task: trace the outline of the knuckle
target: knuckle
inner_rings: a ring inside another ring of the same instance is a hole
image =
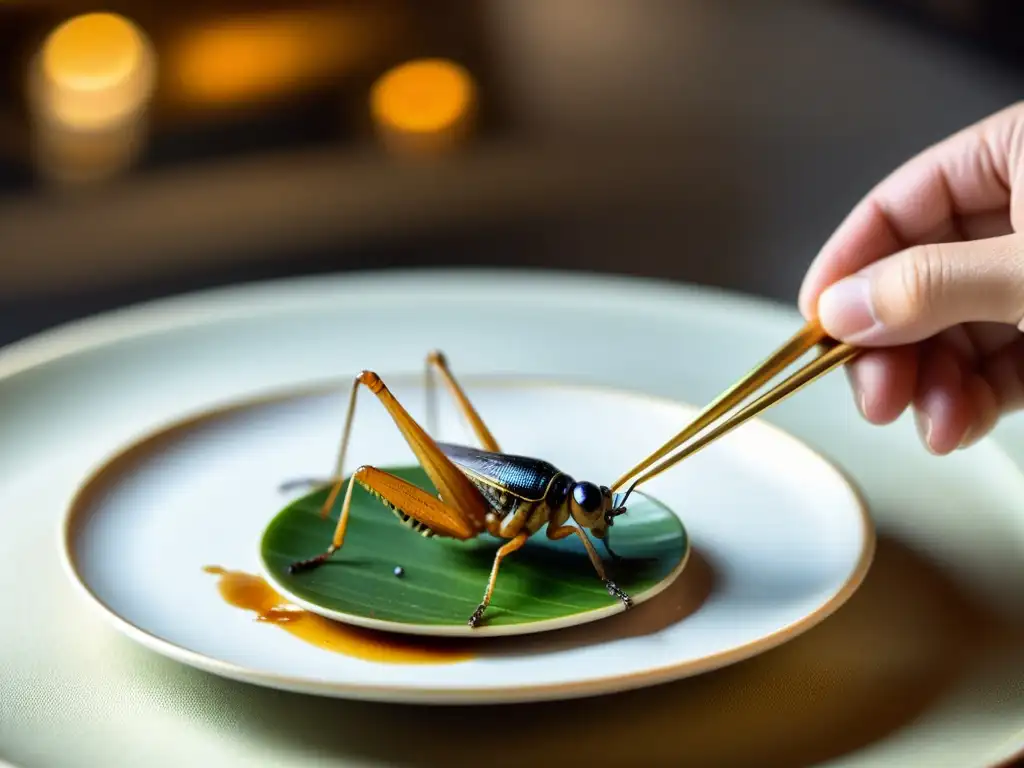
[[[379,376],[374,372],[369,370],[363,370],[356,376],[356,380],[361,383],[373,392],[376,393],[383,388],[383,383]]]
[[[938,245],[924,245],[916,247],[908,254],[908,258],[902,260],[899,272],[900,288],[899,306],[893,308],[897,320],[905,322],[929,315],[942,301],[944,291],[949,282],[949,265]]]

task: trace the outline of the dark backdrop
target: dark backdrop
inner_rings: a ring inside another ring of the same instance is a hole
[[[6,3],[0,11],[0,47],[7,73],[0,97],[0,344],[82,314],[184,290],[275,276],[356,269],[469,265],[542,267],[632,274],[720,286],[791,302],[814,251],[857,198],[886,172],[920,148],[1019,98],[1024,82],[1019,3],[905,0],[811,3],[702,0],[505,0],[485,2],[384,3],[392,20],[412,32],[383,47],[347,78],[285,93],[279,99],[227,117],[159,99],[152,135],[138,167],[112,184],[68,193],[38,182],[30,161],[21,68],[40,36],[64,17],[90,9],[68,2]],[[462,154],[426,168],[381,158],[360,116],[367,85],[384,67],[418,55],[446,55],[467,63],[481,85],[483,116],[479,133]],[[205,22],[217,8],[229,16],[275,5],[226,1],[179,7],[141,2],[107,6],[139,21],[157,42]]]

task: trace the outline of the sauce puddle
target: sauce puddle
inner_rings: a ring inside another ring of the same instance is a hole
[[[467,647],[442,638],[413,638],[349,626],[327,619],[288,602],[271,587],[262,577],[238,571],[231,571],[218,566],[205,566],[203,571],[218,576],[218,588],[221,596],[229,605],[256,613],[258,622],[271,624],[314,646],[345,655],[370,661],[409,664],[451,663],[469,659],[474,656]]]

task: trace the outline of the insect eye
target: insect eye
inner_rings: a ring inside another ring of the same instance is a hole
[[[601,506],[602,496],[600,489],[592,483],[588,482],[580,482],[575,485],[573,489],[573,498],[576,504],[583,510],[589,513],[593,513]]]

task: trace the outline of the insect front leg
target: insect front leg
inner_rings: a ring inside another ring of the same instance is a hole
[[[481,493],[455,465],[442,453],[433,440],[402,406],[375,372],[363,371],[353,382],[332,488],[321,510],[321,516],[326,518],[344,483],[343,470],[359,388],[364,386],[372,392],[386,409],[437,490],[439,501],[408,483],[371,467],[362,467],[350,478],[342,513],[331,547],[323,556],[306,561],[300,570],[305,570],[322,562],[336,550],[343,538],[354,481],[358,482],[390,503],[400,507],[410,516],[425,515],[421,522],[446,526],[452,531],[472,530],[475,535],[484,529],[486,516],[490,508]],[[407,503],[411,505],[407,510],[401,505]]]
[[[495,452],[501,452],[498,444],[450,370],[446,357],[442,352],[435,350],[428,354],[426,361],[426,393],[428,404],[428,427],[430,432],[436,436],[437,432],[436,404],[432,372],[437,370],[460,411],[469,424],[484,450]]]
[[[563,539],[575,533],[583,543],[591,562],[610,595],[619,599],[627,610],[633,607],[633,600],[617,584],[608,577],[602,560],[587,535],[581,528],[570,525],[564,525],[553,528],[549,526],[547,530],[548,539],[557,540]]]
[[[610,535],[610,529],[605,531],[604,536],[598,536],[599,539],[604,548],[613,561],[620,562],[624,559],[614,551],[611,546],[609,541]]]

